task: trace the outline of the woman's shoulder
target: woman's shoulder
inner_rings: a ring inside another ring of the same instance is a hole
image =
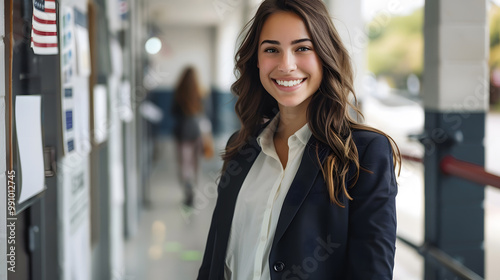
[[[226,146],[228,146],[232,144],[237,138],[240,132],[240,130],[238,130],[234,132],[229,138],[226,144]]]
[[[353,139],[356,146],[360,155],[364,154],[366,152],[387,152],[391,151],[391,144],[388,138],[384,135],[378,132],[369,130],[353,130],[352,133]]]

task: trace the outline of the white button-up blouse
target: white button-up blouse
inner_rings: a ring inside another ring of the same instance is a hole
[[[232,222],[225,262],[225,280],[259,280],[270,279],[269,256],[282,205],[300,164],[304,150],[312,133],[307,124],[288,138],[288,161],[284,170],[274,145],[273,137],[279,122],[279,115],[277,115],[258,137],[257,142],[262,149],[246,177],[239,192]]]

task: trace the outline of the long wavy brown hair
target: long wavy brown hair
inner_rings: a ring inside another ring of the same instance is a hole
[[[321,84],[317,92],[313,96],[308,106],[307,115],[308,123],[314,137],[320,142],[329,147],[331,151],[324,161],[320,164],[330,196],[332,202],[342,207],[341,194],[352,200],[347,189],[353,187],[358,179],[360,170],[368,171],[360,166],[357,149],[352,136],[352,130],[366,130],[379,133],[389,138],[392,148],[392,154],[395,168],[400,165],[401,161],[399,150],[394,140],[389,136],[381,131],[357,122],[348,112],[351,107],[359,119],[362,119],[362,114],[356,106],[357,101],[353,85],[353,75],[350,58],[336,30],[326,7],[321,0],[265,0],[258,9],[255,16],[245,27],[242,34],[246,34],[243,38],[242,43],[235,56],[235,72],[237,79],[230,89],[238,97],[235,110],[241,122],[242,127],[236,139],[229,144],[222,157],[226,163],[236,156],[238,152],[261,128],[264,120],[273,118],[279,110],[277,102],[263,87],[260,81],[257,65],[259,38],[263,26],[267,18],[274,13],[283,11],[292,12],[301,17],[308,30],[315,49],[323,64],[323,75]],[[354,163],[356,170],[354,178],[347,178],[349,169],[350,163]],[[345,185],[347,181],[352,182],[349,187]],[[352,94],[353,102],[348,99]]]
[[[203,91],[199,82],[197,73],[194,67],[188,65],[183,72],[177,86],[175,90],[174,101],[174,110],[180,110],[181,113],[186,116],[190,116],[195,115],[201,112],[203,108],[202,103],[202,99]]]

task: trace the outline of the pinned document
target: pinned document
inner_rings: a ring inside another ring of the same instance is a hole
[[[43,154],[41,118],[41,96],[37,95],[16,96],[15,115],[16,133],[17,137],[19,154],[20,168],[20,176],[19,180],[21,188],[18,203],[21,203],[43,191],[45,187],[45,182]]]

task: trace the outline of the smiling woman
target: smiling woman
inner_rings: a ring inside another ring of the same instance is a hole
[[[397,188],[394,171],[400,160],[399,151],[393,140],[383,132],[356,122],[348,113],[349,107],[361,115],[355,105],[349,102],[351,96],[356,103],[350,58],[332,22],[324,3],[320,0],[265,0],[260,6],[251,22],[247,24],[247,30],[236,56],[237,81],[232,85],[232,91],[237,96],[236,111],[243,127],[230,138],[223,157],[224,165],[219,187],[218,198],[198,279],[391,279],[394,262],[396,231],[395,199]]]
[[[282,120],[291,119],[300,129],[306,122],[305,112],[312,96],[318,89],[322,78],[322,68],[321,61],[315,51],[308,31],[302,19],[293,12],[280,12],[272,15],[267,19],[262,29],[259,40],[260,44],[258,55],[258,66],[261,83],[268,93],[277,100]]]

